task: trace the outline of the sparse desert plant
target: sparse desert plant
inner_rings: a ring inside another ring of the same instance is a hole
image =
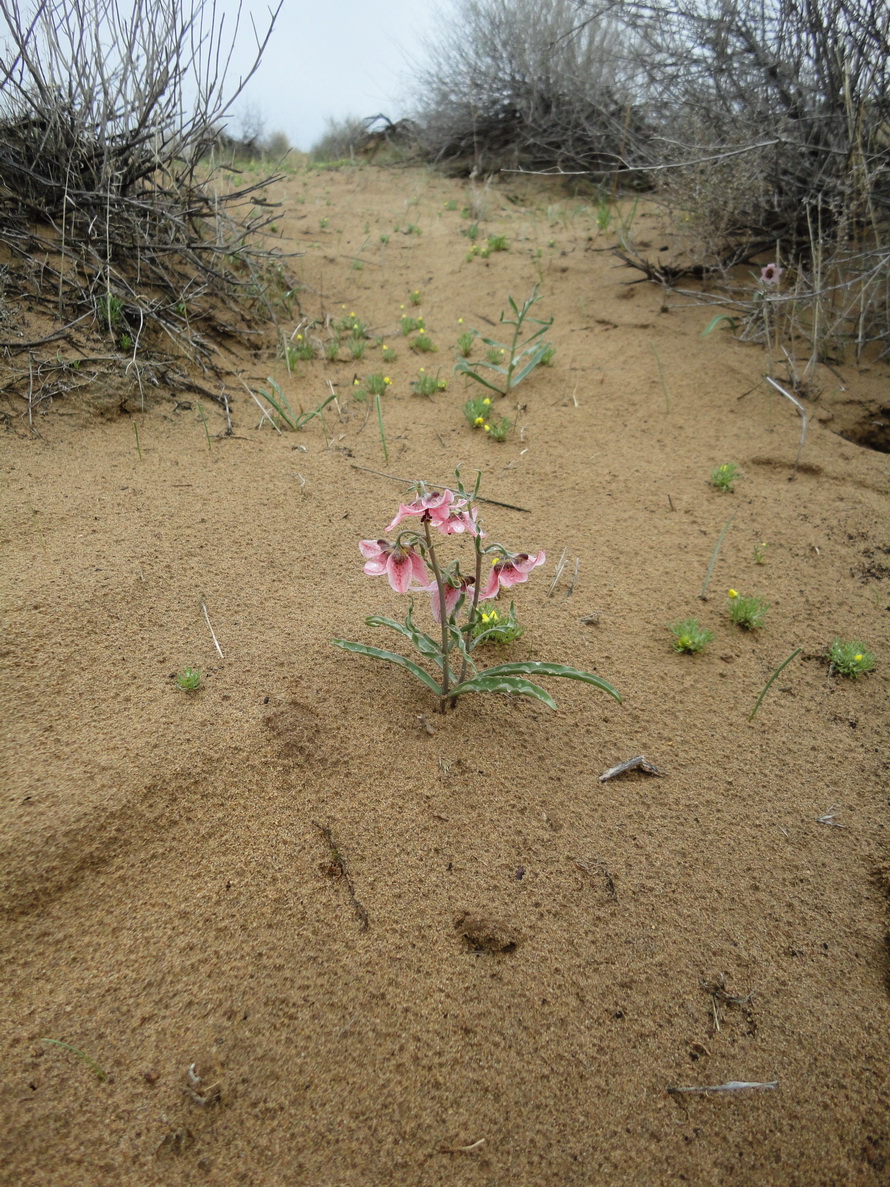
[[[403,313],[400,322],[401,333],[406,337],[413,333],[424,331],[424,317],[415,318]]]
[[[733,489],[733,484],[737,474],[738,468],[737,464],[731,463],[724,463],[714,469],[711,474],[710,479],[710,483],[719,490],[723,492],[731,492]]]
[[[514,317],[509,319],[503,310],[500,316],[501,324],[513,327],[512,340],[506,344],[479,335],[491,351],[498,351],[500,362],[492,362],[491,357],[475,362],[460,357],[455,366],[455,371],[504,396],[530,375],[541,362],[551,345],[540,339],[553,324],[553,317],[546,321],[531,317],[530,311],[539,298],[537,284],[521,308],[510,295],[508,301]],[[524,337],[528,326],[538,327]]]
[[[296,361],[312,361],[318,356],[318,347],[314,340],[298,332],[287,346],[286,351],[286,359],[289,367],[293,366]]]
[[[430,397],[439,392],[447,389],[447,382],[440,377],[438,372],[434,375],[425,371],[425,369],[421,368],[417,379],[410,383],[411,389],[417,394],[423,396]]]
[[[755,545],[752,555],[752,559],[755,564],[762,565],[766,565],[766,556],[768,545],[764,542]]]
[[[487,251],[490,253],[501,252],[505,252],[509,250],[509,245],[505,235],[500,235],[496,236],[489,236],[487,240]]]
[[[403,622],[377,615],[366,618],[368,625],[386,627],[407,638],[433,672],[403,655],[358,642],[334,638],[334,644],[348,651],[394,664],[410,673],[437,697],[439,711],[454,708],[462,696],[479,691],[534,697],[552,709],[557,706],[548,692],[530,680],[529,676],[552,676],[578,680],[600,689],[620,701],[620,694],[603,678],[566,665],[544,662],[509,663],[479,670],[473,658],[473,650],[486,635],[477,632],[483,605],[496,598],[501,590],[526,582],[531,572],[546,561],[544,551],[515,553],[500,544],[485,544],[478,511],[479,475],[472,491],[465,490],[458,471],[454,490],[433,491],[418,482],[411,502],[401,504],[386,531],[395,535],[392,541],[380,538],[359,541],[359,550],[365,559],[364,572],[370,576],[386,576],[392,589],[399,593],[427,593],[432,618],[439,628],[437,639],[415,624],[413,598]],[[446,561],[440,556],[441,536],[472,541],[471,572],[463,573],[459,557]],[[413,526],[402,526],[407,519]]]
[[[391,378],[378,373],[374,373],[367,376],[365,386],[367,390],[371,395],[380,396],[384,395],[389,386],[391,386],[392,382]]]
[[[828,653],[831,670],[851,679],[856,679],[861,675],[870,672],[875,668],[876,660],[874,653],[861,641],[845,642],[836,637],[830,647]]]
[[[714,640],[714,634],[710,630],[701,627],[696,618],[688,618],[671,625],[669,629],[674,641],[673,645],[675,652],[693,654],[702,651],[706,645]]]
[[[770,604],[757,595],[743,596],[733,589],[728,590],[730,620],[736,625],[745,630],[753,631],[762,627]]]
[[[483,429],[488,422],[491,410],[491,397],[475,397],[465,403],[463,409],[464,415],[471,427],[479,429]]]
[[[178,672],[176,676],[176,682],[177,688],[184,692],[191,693],[198,691],[202,684],[203,678],[203,674],[199,669],[191,667],[185,667]]]
[[[249,390],[252,397],[263,413],[260,425],[267,421],[280,432],[282,427],[289,431],[298,431],[316,417],[321,415],[326,407],[336,399],[336,393],[332,393],[319,406],[307,412],[295,413],[292,408],[288,399],[278,383],[271,377],[267,377],[267,381],[272,391],[260,389],[259,393],[277,414],[278,420],[262,405],[257,394]]]
[[[456,345],[457,353],[464,358],[468,358],[472,352],[476,336],[475,332],[469,331],[465,331],[459,335]]]
[[[420,306],[422,302],[422,297],[419,290],[413,290],[409,296],[410,303],[414,306]]]
[[[419,333],[413,340],[410,345],[411,350],[420,353],[429,353],[436,352],[438,349],[429,335],[425,333]]]
[[[496,418],[492,417],[484,427],[485,433],[493,440],[500,442],[506,441],[508,436],[515,426],[515,422],[506,417],[502,417]]]

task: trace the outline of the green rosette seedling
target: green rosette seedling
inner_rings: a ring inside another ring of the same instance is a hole
[[[696,619],[689,618],[676,623],[669,627],[670,632],[673,637],[674,650],[679,653],[692,654],[702,651],[714,638],[713,632],[701,627]]]
[[[723,492],[732,492],[733,488],[733,483],[736,477],[738,469],[737,465],[733,463],[726,463],[719,466],[712,471],[710,478],[710,483],[719,490]]]
[[[850,679],[854,679],[873,670],[876,662],[875,655],[860,641],[845,642],[837,638],[832,643],[828,652],[831,669]]]
[[[176,674],[176,685],[179,690],[188,693],[193,693],[198,691],[201,687],[203,678],[203,674],[200,670],[190,667],[185,667]]]
[[[511,295],[507,300],[514,316],[510,319],[503,310],[500,316],[501,324],[514,327],[510,343],[503,343],[491,338],[481,337],[482,342],[488,347],[487,358],[473,362],[462,356],[455,364],[456,373],[464,375],[503,397],[516,387],[540,365],[553,347],[541,338],[553,324],[553,317],[546,321],[531,317],[530,311],[539,298],[536,284],[531,295],[520,308]],[[538,328],[527,332],[532,325]]]
[[[414,620],[413,598],[403,621],[376,615],[366,619],[367,625],[385,627],[408,639],[426,666],[400,654],[358,642],[334,638],[334,645],[353,653],[382,660],[405,669],[437,696],[440,711],[455,707],[462,697],[471,693],[494,692],[531,697],[554,709],[556,705],[549,693],[528,677],[560,677],[587,683],[621,701],[619,693],[602,677],[567,665],[540,661],[509,663],[481,669],[474,662],[475,647],[493,638],[498,629],[516,639],[518,628],[512,606],[508,617],[494,619],[492,603],[501,591],[526,582],[532,572],[546,561],[545,553],[514,552],[498,542],[489,544],[480,524],[478,506],[479,476],[472,491],[465,490],[458,470],[454,489],[429,490],[421,483],[415,484],[412,501],[401,504],[386,531],[389,538],[360,540],[358,547],[365,560],[365,575],[385,576],[397,594],[427,594],[430,614],[439,631],[429,635]],[[440,554],[443,537],[472,543],[472,571],[462,571],[459,556],[446,561]]]
[[[758,596],[742,596],[731,588],[728,592],[729,604],[729,615],[732,622],[743,629],[751,631],[759,629],[763,626],[766,614],[770,604]]]

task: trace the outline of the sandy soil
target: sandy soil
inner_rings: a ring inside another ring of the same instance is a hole
[[[208,401],[209,448],[194,394],[165,391],[135,414],[93,416],[102,394],[54,404],[31,437],[18,421],[3,434],[4,670],[2,1104],[0,1179],[11,1184],[468,1184],[876,1184],[890,1182],[888,931],[888,714],[890,668],[888,458],[833,431],[861,400],[886,401],[888,363],[823,370],[797,478],[789,482],[801,424],[792,406],[762,384],[764,352],[721,331],[700,337],[714,310],[661,290],[618,263],[584,201],[503,181],[491,187],[483,234],[506,234],[511,250],[467,263],[466,186],[425,172],[367,169],[294,175],[282,189],[281,243],[296,250],[305,316],[356,314],[399,355],[384,367],[373,341],[361,362],[301,362],[290,379],[272,352],[240,359],[241,377],[256,392],[275,376],[295,406],[311,410],[336,388],[341,400],[299,434],[276,434],[234,379],[234,434]],[[623,705],[588,687],[551,680],[557,713],[531,701],[469,696],[445,717],[407,673],[333,648],[334,635],[392,646],[364,617],[405,610],[385,581],[363,576],[357,540],[381,535],[407,488],[388,475],[445,483],[457,464],[484,471],[482,494],[526,510],[486,507],[486,530],[518,550],[546,549],[549,563],[513,592],[526,635],[491,659],[551,659],[595,670],[622,691]],[[471,430],[461,415],[465,386],[451,375],[458,330],[495,322],[510,293],[522,300],[539,280],[558,355],[502,403],[519,428],[503,445]],[[834,637],[865,640],[879,657],[876,672],[853,683],[830,673],[823,652]],[[354,374],[392,376],[383,404],[388,464],[373,414],[349,397]],[[763,631],[745,634],[727,620],[728,587],[772,603]],[[693,614],[717,636],[701,655],[676,655],[666,625]],[[422,314],[439,353],[415,357],[398,331],[402,310]],[[597,781],[604,769],[641,753],[664,773]],[[408,388],[423,364],[449,378],[448,390],[426,400]],[[670,1092],[734,1081],[777,1083],[773,1089],[703,1094]],[[655,215],[638,211],[635,232],[656,254],[663,243]],[[724,461],[740,465],[733,494],[709,485],[710,470]],[[752,723],[747,719],[769,675],[796,647],[803,650],[774,683]],[[171,676],[189,664],[204,671],[204,689],[190,697]],[[698,598],[718,536],[732,516],[705,601]],[[548,597],[562,550],[568,565]]]

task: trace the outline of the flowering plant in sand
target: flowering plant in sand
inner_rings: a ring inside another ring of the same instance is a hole
[[[390,538],[360,540],[358,547],[365,559],[364,572],[370,576],[385,576],[396,593],[427,594],[431,619],[439,626],[435,637],[414,623],[414,600],[410,600],[404,622],[376,615],[366,618],[368,625],[388,627],[408,639],[433,672],[398,653],[343,639],[333,639],[334,644],[348,651],[390,662],[407,670],[438,696],[440,712],[455,706],[459,697],[472,692],[497,692],[534,697],[555,710],[553,698],[527,676],[554,676],[579,680],[599,688],[620,701],[620,694],[607,682],[596,675],[560,664],[536,661],[507,663],[480,670],[472,657],[476,647],[492,637],[497,621],[489,604],[503,590],[528,581],[530,573],[545,562],[545,553],[515,552],[498,543],[488,543],[479,518],[478,501],[480,474],[472,491],[465,491],[458,471],[455,489],[430,490],[418,482],[411,502],[402,503],[386,531]],[[440,554],[444,536],[472,544],[472,571],[462,571],[459,557],[446,560]]]

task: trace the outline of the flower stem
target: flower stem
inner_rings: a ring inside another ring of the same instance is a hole
[[[479,536],[475,536],[474,545],[476,554],[474,587],[472,601],[470,609],[466,644],[462,664],[459,683],[462,683],[466,676],[468,661],[468,650],[472,634],[472,630],[475,624],[481,584],[482,551]]]
[[[450,674],[448,656],[448,622],[446,610],[445,587],[432,540],[428,518],[423,520],[427,549],[436,582],[438,592],[441,624],[442,680],[440,706],[440,712],[445,713],[445,702],[448,695],[450,684],[449,678]]]

